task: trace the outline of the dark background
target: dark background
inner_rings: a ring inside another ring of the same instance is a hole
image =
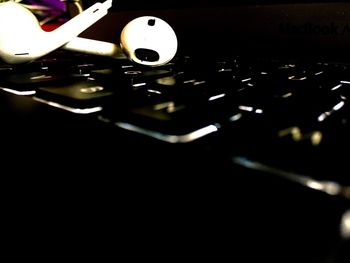
[[[162,18],[172,26],[178,37],[179,47],[179,52],[190,54],[196,53],[200,56],[226,56],[230,54],[236,55],[244,53],[262,55],[270,54],[280,56],[290,55],[311,56],[349,60],[350,32],[343,32],[343,28],[350,28],[350,3],[345,1],[286,1],[282,0],[276,1],[211,1],[207,3],[196,0],[188,3],[181,1],[114,1],[113,6],[108,15],[83,33],[84,37],[118,43],[121,31],[128,22],[134,18],[145,15],[153,15]],[[304,28],[309,25],[316,30],[308,32],[293,29]],[[85,7],[95,1],[89,0],[82,0]],[[339,32],[334,32],[326,29],[337,27]]]
[[[338,2],[349,2],[347,1],[338,1],[320,0],[316,1],[308,0],[274,0],[244,0],[227,1],[223,0],[209,1],[196,0],[188,1],[158,1],[160,0],[153,1],[149,1],[135,0],[133,1],[114,1],[113,8],[117,10],[128,10],[151,9],[158,9],[171,8],[180,9],[194,7],[208,7],[227,6],[252,5],[280,4],[285,4],[308,3],[315,3]],[[89,6],[92,4],[99,1],[95,0],[81,0],[85,7]]]

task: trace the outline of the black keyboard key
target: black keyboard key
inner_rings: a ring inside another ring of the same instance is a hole
[[[40,101],[49,105],[53,106],[76,113],[84,114],[97,112],[101,110],[106,100],[114,94],[111,90],[107,89],[99,83],[93,80],[87,79],[85,80],[77,81],[65,84],[55,83],[55,85],[47,86],[37,87],[36,93],[33,99]]]

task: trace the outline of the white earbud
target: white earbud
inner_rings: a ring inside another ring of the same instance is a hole
[[[68,50],[97,55],[119,58],[123,58],[127,57],[138,64],[149,66],[158,66],[163,65],[170,61],[176,54],[178,45],[177,37],[171,26],[166,22],[158,17],[150,16],[141,16],[130,21],[122,30],[120,40],[121,41],[120,46],[113,43],[77,37],[63,46],[63,48]]]
[[[77,37],[72,40],[61,47],[66,50],[79,52],[82,53],[94,55],[110,57],[118,59],[122,58],[126,58],[126,56],[122,50],[119,46],[113,43],[102,41],[85,38],[79,37]]]
[[[176,34],[170,25],[162,19],[152,16],[143,16],[134,19],[127,24],[122,31],[121,36],[121,47],[131,60],[144,65],[153,66],[162,65],[170,61],[176,54],[178,44]]]
[[[13,64],[28,62],[41,57],[64,45],[75,38],[86,29],[96,22],[101,18],[107,14],[108,10],[112,5],[112,0],[107,0],[102,3],[96,3],[54,30],[49,32],[44,31],[40,26],[34,14],[22,5],[12,1],[5,2],[0,4],[0,56],[5,62]]]

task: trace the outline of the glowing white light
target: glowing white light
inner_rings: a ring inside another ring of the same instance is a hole
[[[341,225],[341,233],[344,238],[350,238],[350,210],[346,211],[342,218]]]
[[[232,72],[232,69],[230,68],[226,69],[219,69],[218,72]]]
[[[145,86],[147,84],[145,83],[139,83],[131,85],[136,88],[137,87]]]
[[[283,95],[282,94],[282,98],[287,98],[293,95],[294,94],[290,92],[288,93],[287,93]]]
[[[335,111],[340,110],[345,104],[345,102],[343,101],[341,101],[333,107],[331,111],[328,111],[323,113],[318,117],[318,121],[321,122],[323,121]]]
[[[249,78],[241,80],[242,83],[246,82],[251,80],[253,78]]]
[[[34,76],[30,78],[31,80],[42,79],[50,79],[53,77],[50,75],[46,75],[42,74],[44,75]]]
[[[340,84],[336,86],[331,89],[332,91],[335,90],[339,89],[342,85],[343,84]]]
[[[140,71],[134,70],[136,71],[125,71],[124,74],[127,75],[137,75],[143,73]]]
[[[193,79],[189,80],[183,81],[184,84],[193,83],[195,82],[195,79]]]
[[[244,167],[273,174],[290,180],[296,182],[313,189],[324,192],[330,195],[337,195],[342,194],[343,187],[337,183],[330,181],[318,181],[313,179],[308,176],[280,169],[276,167],[271,166],[242,157],[235,157],[232,159],[234,163],[241,165]]]
[[[243,114],[239,113],[237,114],[236,114],[230,117],[229,120],[233,122],[234,121],[240,120],[239,119],[243,116],[241,115]]]
[[[341,188],[339,185],[339,184],[332,182],[325,182],[308,179],[305,184],[309,187],[313,189],[322,191],[327,193],[331,195],[336,195],[340,193]]]
[[[198,85],[206,83],[206,81],[196,81],[192,84],[194,85]]]
[[[330,114],[330,112],[326,112],[322,113],[318,118],[318,121],[321,122],[325,120]]]
[[[38,101],[51,106],[65,110],[73,113],[80,114],[88,114],[97,112],[102,110],[102,107],[99,106],[85,109],[75,108],[64,105],[54,102],[42,99],[37,97],[33,97],[34,100]]]
[[[17,95],[22,95],[26,96],[33,95],[37,92],[33,90],[29,91],[20,91],[7,88],[2,88],[2,90],[3,90],[10,93]]]
[[[103,90],[105,89],[101,86],[93,86],[95,87],[82,88],[81,87],[80,92],[88,94],[90,94],[98,92]]]
[[[301,77],[291,76],[287,78],[290,80],[301,80],[299,81],[305,80],[308,78],[306,77]]]
[[[239,108],[241,110],[251,112],[255,109],[253,107],[249,106],[240,105]]]
[[[148,89],[147,91],[151,93],[159,94],[163,94],[161,92],[156,90]]]
[[[115,125],[121,128],[131,131],[146,135],[157,139],[171,143],[187,143],[193,141],[211,133],[218,131],[218,126],[214,125],[210,125],[187,134],[181,135],[174,135],[166,134],[159,132],[143,128],[129,123],[121,122],[116,122]]]
[[[121,67],[124,69],[125,68],[132,68],[134,66],[132,65],[125,65]]]
[[[222,98],[226,96],[226,94],[218,94],[220,95],[216,95],[209,98],[209,101],[212,101],[217,99]]]
[[[342,108],[345,104],[345,103],[346,102],[342,101],[340,102],[333,107],[334,110],[336,111]]]

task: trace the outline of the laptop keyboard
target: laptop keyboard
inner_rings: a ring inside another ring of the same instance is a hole
[[[255,245],[260,248],[262,243],[275,249],[268,257],[271,262],[280,262],[278,250],[283,258],[291,256],[290,262],[348,262],[348,241],[340,237],[339,226],[341,214],[349,210],[350,184],[348,157],[350,126],[350,64],[310,60],[271,59],[236,56],[223,58],[203,58],[180,55],[164,66],[154,68],[139,66],[127,60],[115,60],[58,50],[32,63],[21,65],[0,64],[0,106],[3,114],[3,137],[9,141],[14,137],[16,141],[6,153],[12,160],[25,160],[39,144],[42,155],[35,154],[36,161],[27,165],[37,171],[42,162],[60,172],[53,184],[78,181],[77,186],[89,179],[94,188],[102,181],[101,192],[105,192],[105,186],[111,185],[113,196],[116,188],[125,188],[125,199],[132,199],[133,194],[136,202],[128,209],[135,209],[135,203],[160,204],[162,214],[165,207],[179,211],[169,204],[182,198],[181,207],[185,207],[185,215],[199,213],[198,220],[189,228],[198,227],[200,235],[212,222],[210,218],[202,229],[197,224],[210,215],[217,218],[220,234],[233,229],[239,244],[252,232],[248,242],[250,249],[252,236],[264,238]],[[138,139],[124,147],[119,135],[132,135]],[[160,168],[152,175],[135,176],[140,168],[152,172],[154,165]],[[93,164],[99,169],[91,178],[86,176]],[[221,239],[209,237],[200,242],[211,244]],[[23,148],[30,138],[35,141],[28,151]],[[231,173],[228,169],[232,164],[239,172]],[[227,246],[225,237],[217,247]],[[110,179],[101,174],[100,169],[105,169]],[[276,243],[264,240],[268,234]],[[129,188],[122,180],[132,180]],[[13,114],[20,119],[15,121],[10,120]],[[142,160],[134,166],[130,160]],[[96,153],[93,147],[97,145],[102,145]],[[329,196],[335,197],[336,203],[330,201]],[[14,125],[15,132],[7,128]],[[33,111],[33,117],[26,111]],[[170,169],[176,176],[170,175]]]
[[[349,188],[350,184],[349,170],[346,158],[350,143],[348,135],[350,131],[350,64],[321,61],[253,58],[247,57],[211,58],[206,60],[184,55],[178,56],[164,66],[152,68],[136,65],[128,60],[117,60],[61,51],[57,51],[39,60],[25,65],[0,65],[1,86],[3,91],[12,93],[16,96],[25,96],[55,109],[77,116],[89,116],[97,122],[108,126],[112,129],[120,129],[169,144],[190,144],[200,141],[211,143],[211,147],[232,157],[232,162],[250,169],[260,170],[290,179],[329,194],[340,195],[350,198]]]

